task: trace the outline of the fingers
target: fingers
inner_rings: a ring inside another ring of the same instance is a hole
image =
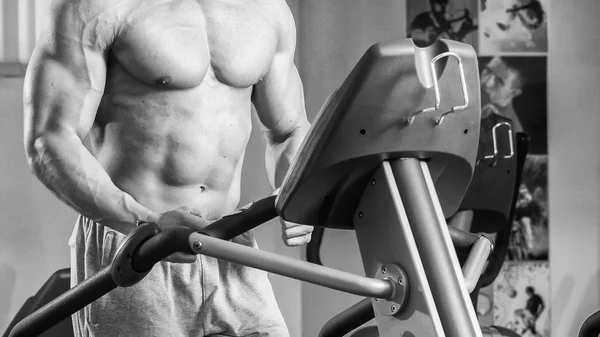
[[[173,226],[181,226],[199,230],[209,224],[206,218],[207,212],[203,211],[196,210],[186,206],[182,206],[175,210],[175,215],[171,220]]]
[[[179,211],[193,215],[204,218],[206,218],[206,212],[202,212],[198,210],[190,208],[191,207],[185,206],[181,206],[183,207],[178,208]]]
[[[282,226],[282,240],[286,246],[298,246],[306,244],[310,242],[313,230],[313,226],[304,225],[288,222],[281,220]]]
[[[304,245],[308,244],[311,240],[311,235],[313,234],[306,234],[301,236],[290,238],[286,238],[284,234],[283,238],[284,244],[289,247],[301,246]]]

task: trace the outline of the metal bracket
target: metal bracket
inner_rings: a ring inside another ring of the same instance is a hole
[[[120,245],[113,260],[111,267],[111,274],[112,278],[117,285],[121,287],[128,287],[137,283],[145,277],[149,273],[151,269],[143,272],[139,272],[134,270],[131,263],[131,258],[135,250],[144,242],[161,232],[161,228],[157,224],[149,222],[138,222],[136,226],[126,237]]]
[[[404,270],[404,269],[397,265],[393,264],[385,264],[378,269],[375,278],[387,280],[394,284],[394,291],[392,295],[389,299],[375,299],[375,305],[384,315],[391,316],[399,314],[405,309],[409,293],[409,283],[408,276]]]

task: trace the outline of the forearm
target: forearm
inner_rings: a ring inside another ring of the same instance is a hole
[[[62,130],[48,132],[31,140],[27,145],[28,161],[33,172],[44,185],[48,188],[60,199],[81,214],[93,220],[126,234],[134,225],[137,220],[150,220],[154,217],[154,213],[135,201],[133,197],[117,188],[101,165],[83,145],[79,137],[73,132]]]
[[[265,157],[267,173],[270,185],[274,189],[280,187],[289,169],[292,164],[297,153],[311,125],[307,122],[306,123],[296,128],[284,139],[278,142],[270,142],[267,144]]]

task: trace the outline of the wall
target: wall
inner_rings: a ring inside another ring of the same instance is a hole
[[[600,21],[600,2],[595,0],[585,0],[576,2],[552,1],[550,5],[549,22],[549,53],[548,57],[549,89],[549,151],[550,263],[552,296],[551,301],[551,325],[552,337],[576,336],[579,326],[588,315],[600,308],[600,253],[599,249],[600,237],[600,134],[598,130],[600,123],[600,38]]]
[[[3,0],[0,4],[0,18],[2,18],[0,26],[0,60],[13,62],[14,61],[26,63],[33,47],[36,39],[45,23],[44,13],[48,7],[50,2],[46,0]]]

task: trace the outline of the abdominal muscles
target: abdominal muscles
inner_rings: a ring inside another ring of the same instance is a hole
[[[207,218],[217,218],[234,209],[239,201],[241,168],[244,152],[251,132],[250,89],[217,88],[213,86],[210,91],[219,90],[227,92],[209,92],[202,86],[184,91],[161,91],[152,93],[128,95],[120,91],[118,95],[106,94],[98,112],[94,129],[91,134],[92,150],[117,187],[132,195],[140,203],[156,212],[162,212],[182,206],[195,208],[204,213]]]

